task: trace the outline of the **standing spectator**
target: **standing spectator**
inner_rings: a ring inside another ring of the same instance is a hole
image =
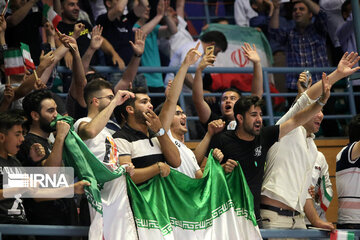
[[[250,0],[235,0],[234,8],[234,12],[235,22],[237,25],[245,27],[249,27],[251,17],[252,18],[258,16],[257,12],[254,11],[250,4]]]
[[[356,115],[349,124],[349,144],[338,153],[336,159],[336,182],[338,198],[338,221],[337,228],[342,229],[360,229],[360,184],[359,186],[360,176],[359,172],[360,164],[359,160],[360,154],[360,115]]]
[[[168,2],[163,0],[159,0],[157,8],[157,14],[154,18],[149,21],[150,14],[150,10],[148,7],[146,10],[141,16],[139,20],[134,27],[136,28],[140,28],[147,36],[145,44],[145,50],[141,59],[142,66],[150,66],[159,67],[161,66],[159,50],[157,40],[158,38],[162,38],[169,37],[177,32],[177,29],[175,23],[172,18],[168,16]],[[158,92],[162,93],[165,91],[162,73],[145,73],[144,75],[146,79],[147,85],[149,92]],[[153,104],[155,107],[163,101],[158,98],[153,100]],[[164,19],[166,23],[166,26],[160,26],[159,24],[162,19]]]
[[[103,36],[113,45],[115,50],[120,56],[123,60],[126,66],[128,65],[134,52],[133,51],[129,44],[129,41],[134,41],[134,36],[133,27],[139,17],[134,12],[141,12],[145,10],[145,6],[143,6],[143,1],[136,4],[131,9],[127,9],[128,0],[105,0],[104,2],[107,12],[99,16],[96,20],[96,24],[103,26]],[[108,55],[105,59],[107,65],[111,65],[112,60]]]
[[[326,23],[326,14],[320,9],[319,5],[311,0],[303,0],[294,3],[292,15],[293,19],[295,22],[295,27],[289,31],[285,31],[279,27],[280,0],[273,0],[274,12],[270,20],[269,36],[277,41],[281,44],[287,46],[287,57],[288,67],[302,67],[306,68],[311,67],[325,67],[329,66],[326,49],[327,24]],[[290,74],[287,74],[287,87],[289,91],[297,91],[297,76],[294,72]],[[321,74],[313,74],[313,83],[315,83],[321,79]],[[315,21],[312,23],[313,16],[315,16]]]
[[[41,36],[39,31],[39,27],[43,25],[42,6],[41,1],[37,0],[31,0],[27,1],[11,1],[9,6],[11,13],[7,14],[6,17],[7,27],[5,37],[9,47],[13,47],[20,48],[20,41],[29,45],[31,55],[36,66],[39,64],[40,55],[41,51],[40,46],[42,42]]]
[[[74,37],[77,41],[79,49],[80,55],[82,56],[88,48],[90,44],[91,36],[91,30],[92,28],[89,22],[83,21],[77,21],[80,9],[78,4],[78,0],[61,0],[62,14],[62,21],[58,24],[57,28],[63,33],[70,36]],[[101,46],[101,50],[107,55],[111,55],[112,59],[112,65],[118,66],[121,70],[125,67],[124,63],[111,44],[104,38],[103,42]],[[69,52],[65,57],[67,67],[71,69],[72,63],[72,57]]]

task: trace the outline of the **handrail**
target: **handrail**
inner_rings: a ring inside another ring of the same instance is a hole
[[[268,74],[273,73],[299,73],[303,71],[304,67],[263,67],[264,96],[266,101],[267,116],[264,116],[264,119],[269,121],[272,126],[279,117],[274,116],[271,98],[274,97],[283,97],[296,96],[296,93],[270,93]],[[353,93],[352,82],[350,81],[348,85],[348,92],[339,93],[341,92],[332,93],[332,96],[345,96],[349,98],[349,104],[350,114],[346,115],[329,115],[325,116],[325,119],[334,119],[339,118],[348,119],[357,114],[354,98],[354,95],[358,96],[360,93]],[[203,73],[252,73],[254,69],[248,67],[244,68],[232,67],[211,67],[205,69]],[[179,69],[179,67],[138,67],[138,73],[150,73],[154,72],[169,73],[176,73]],[[100,73],[124,72],[115,67],[103,66],[94,66],[93,68]],[[312,67],[307,69],[313,73],[319,73],[323,72],[330,73],[336,68],[332,67],[328,67],[316,68]],[[189,97],[192,93],[181,93],[179,100],[180,106],[185,110],[185,104],[184,97]],[[57,68],[59,72],[70,72],[70,70],[65,67],[60,66]],[[150,97],[164,96],[164,93],[149,93]],[[203,96],[220,96],[222,93],[215,93],[213,94],[206,94]],[[187,120],[198,120],[198,117],[187,116]],[[190,73],[194,73],[197,69],[192,67],[187,71]],[[190,140],[189,134],[186,133],[185,138],[186,142]]]
[[[2,235],[25,235],[48,236],[87,236],[89,228],[84,226],[67,226],[45,225],[40,225],[0,224],[0,240],[2,239]],[[292,230],[288,229],[260,229],[261,234],[263,238],[325,238],[329,238],[329,232],[313,229],[296,229]],[[356,237],[360,237],[360,230],[351,230],[351,232],[354,232]]]

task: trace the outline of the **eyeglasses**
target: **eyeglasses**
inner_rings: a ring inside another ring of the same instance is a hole
[[[98,97],[94,97],[98,99],[108,98],[110,101],[114,99],[114,95],[107,95],[109,96]]]
[[[182,115],[186,116],[186,113],[182,111],[178,110],[180,111],[176,111],[175,114],[175,115],[179,116]]]

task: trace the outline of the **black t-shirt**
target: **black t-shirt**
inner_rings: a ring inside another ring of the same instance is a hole
[[[66,100],[66,108],[68,115],[75,119],[76,120],[87,116],[88,110],[87,112],[87,108],[82,107],[77,101],[77,100],[72,97],[70,93],[68,93]]]
[[[225,121],[225,126],[223,130],[223,132],[229,130],[234,130],[236,127],[236,122],[230,121],[224,117],[219,115],[212,111],[211,110],[211,114],[209,118],[205,124],[202,124],[203,128],[207,130],[208,126],[209,123],[214,120],[223,119],[221,120]],[[231,126],[227,126],[230,124],[231,122]]]
[[[59,199],[48,201],[36,202],[33,198],[28,198],[24,200],[24,204],[28,219],[30,224],[38,224],[61,225],[75,225],[77,217],[76,207],[73,199]],[[17,157],[21,162],[25,166],[41,166],[41,161],[49,157],[52,146],[47,139],[41,137],[31,133],[28,133],[25,137],[24,141],[20,147]],[[35,143],[40,143],[44,147],[45,151],[45,156],[42,160],[38,162],[34,162],[29,156],[29,152],[31,147]]]
[[[27,43],[25,44],[29,45],[31,56],[35,64],[35,65],[39,65],[39,60],[41,51],[40,47],[42,42],[42,39],[40,34],[39,27],[42,26],[42,9],[35,5],[29,12],[25,18],[20,23],[13,27],[7,26],[5,34],[6,42],[9,48],[13,47],[18,49],[20,46],[20,42]]]
[[[113,22],[108,19],[107,13],[99,16],[96,21],[96,25],[100,24],[103,28],[102,36],[103,36],[111,43],[115,50],[124,61],[127,66],[133,54],[133,51],[129,41],[134,41],[134,33],[132,29],[138,18],[132,10],[129,13],[120,17],[120,20],[116,18]],[[111,58],[112,57],[106,56],[106,64],[110,66],[113,65]]]
[[[81,33],[77,40],[80,56],[83,56],[90,44],[91,38],[92,26],[86,21],[81,20],[76,23],[81,23],[85,25],[85,27],[83,31]],[[71,36],[73,35],[74,29],[75,24],[69,24],[65,23],[62,21],[60,21],[57,27],[61,33]]]
[[[274,143],[278,141],[279,135],[279,124],[274,126],[263,127],[259,135],[252,141],[247,141],[240,139],[236,136],[235,131],[226,131],[218,134],[213,137],[210,143],[209,149],[217,148],[221,150],[224,155],[224,163],[229,159],[231,159],[239,162],[246,179],[254,198],[254,205],[256,217],[260,218],[260,199],[262,183],[267,152]]]
[[[23,224],[27,223],[26,217],[25,215],[25,211],[22,204],[20,203],[19,203],[17,208],[16,209],[12,209],[13,205],[16,200],[15,198],[7,198],[3,200],[0,200],[0,224],[13,224],[11,223]],[[24,173],[24,171],[21,166],[20,162],[15,158],[10,156],[9,155],[7,159],[0,157],[0,189],[3,189],[3,174],[4,172],[8,172],[7,167],[16,167],[16,173]]]

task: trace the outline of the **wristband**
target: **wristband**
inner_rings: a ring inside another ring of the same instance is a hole
[[[136,53],[133,54],[135,58],[136,57],[141,58],[142,56],[142,54],[138,55],[140,54],[134,54]]]
[[[157,161],[157,165],[159,169],[159,174],[162,175],[162,171],[160,165],[159,161],[158,163]]]
[[[321,102],[320,99],[320,98],[316,101],[318,105],[319,104],[321,106],[325,106],[326,103]]]

